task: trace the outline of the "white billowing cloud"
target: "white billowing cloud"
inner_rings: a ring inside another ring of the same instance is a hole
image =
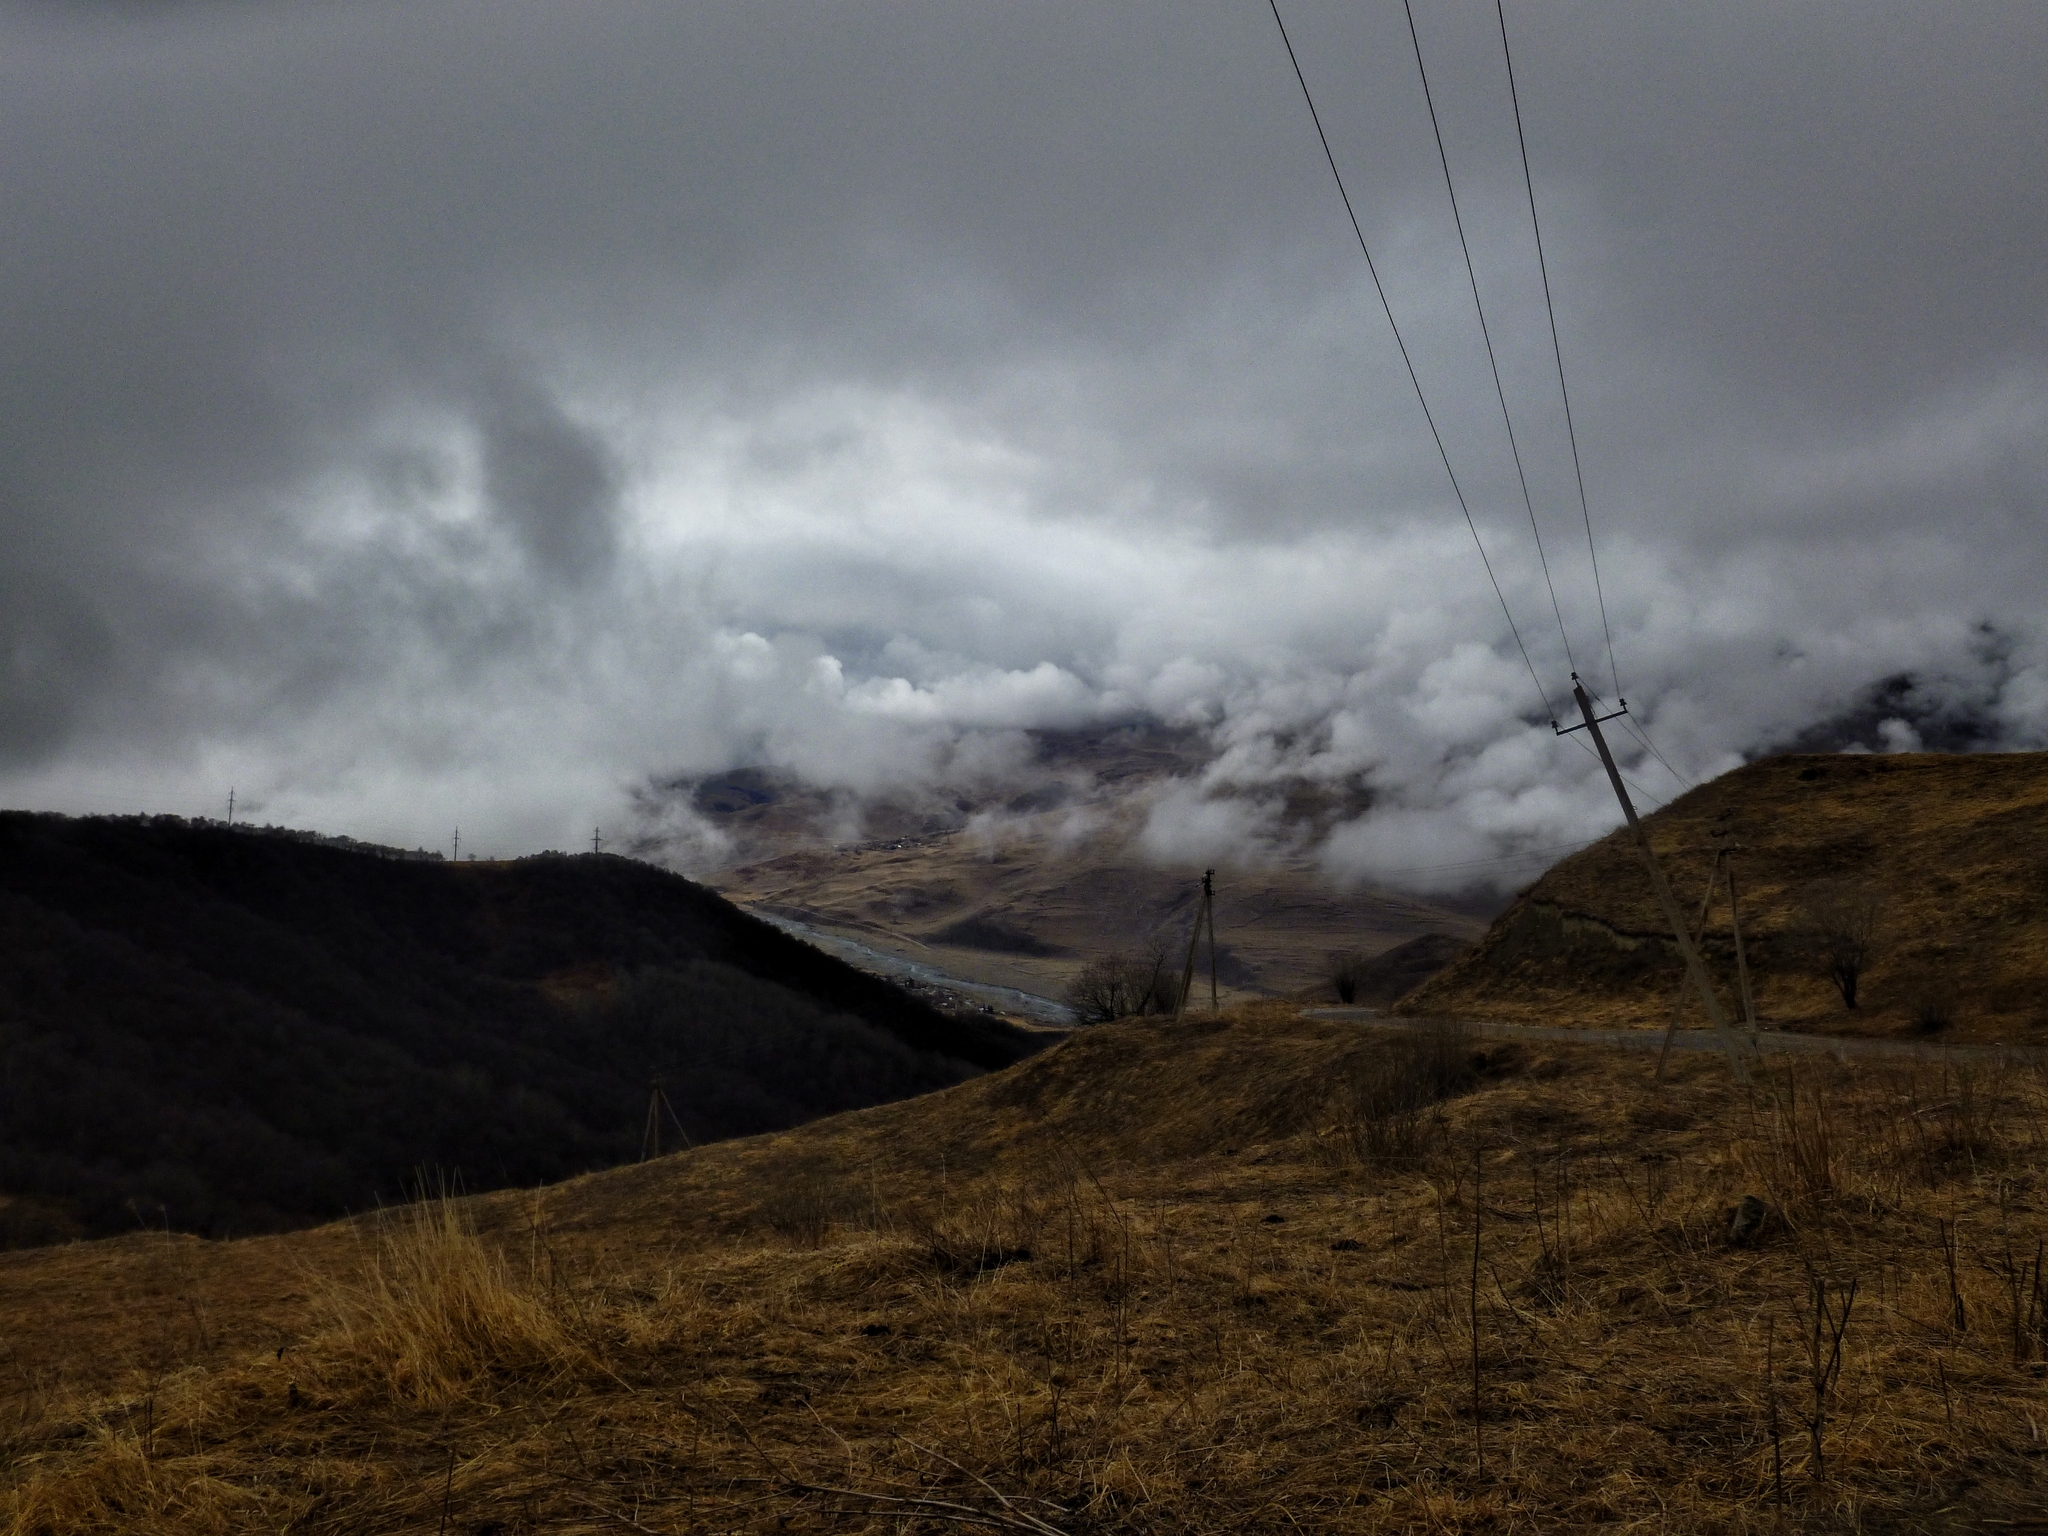
[[[1261,820],[1255,808],[1240,800],[1207,798],[1192,786],[1177,783],[1152,799],[1136,845],[1145,855],[1160,864],[1195,864],[1257,860],[1260,850]]]
[[[1048,661],[1027,671],[973,668],[942,677],[930,688],[919,688],[903,677],[873,677],[843,693],[850,710],[905,724],[943,724],[961,727],[1068,728],[1087,720],[1095,710],[1090,691],[1071,673]]]

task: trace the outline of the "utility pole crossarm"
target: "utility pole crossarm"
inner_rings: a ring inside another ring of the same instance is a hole
[[[1729,1022],[1714,989],[1672,891],[1654,855],[1649,840],[1599,726],[1612,716],[1596,717],[1591,700],[1575,673],[1573,695],[1628,824],[1633,832],[1655,895],[1677,942],[1689,978],[1697,991],[1738,1081],[1747,1084],[1748,1073]]]

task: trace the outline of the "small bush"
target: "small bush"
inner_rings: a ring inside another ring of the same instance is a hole
[[[1885,905],[1882,893],[1874,887],[1854,880],[1821,881],[1807,890],[1801,903],[1801,923],[1804,933],[1804,947],[1814,967],[1835,987],[1847,1010],[1857,1009],[1861,977],[1878,954],[1883,934]]]
[[[1931,1036],[1945,1032],[1953,1026],[1954,1018],[1952,1003],[1945,994],[1925,991],[1913,1001],[1911,1012],[1911,1028],[1914,1035]]]
[[[1067,990],[1065,1000],[1082,1024],[1108,1023],[1120,1018],[1173,1013],[1179,1000],[1179,977],[1172,972],[1170,955],[1162,945],[1137,956],[1119,951],[1086,964]]]
[[[797,1247],[814,1249],[822,1245],[836,1223],[846,1214],[837,1184],[821,1166],[801,1165],[787,1170],[766,1183],[759,1196],[759,1216],[776,1235]]]
[[[1420,1160],[1434,1144],[1441,1127],[1433,1107],[1467,1087],[1476,1079],[1471,1026],[1450,1018],[1430,1018],[1389,1038],[1364,1058],[1359,1073],[1339,1089],[1337,1132],[1345,1149],[1360,1162],[1372,1166],[1406,1165]]]
[[[1325,977],[1340,1004],[1348,1006],[1356,1002],[1360,986],[1366,974],[1368,959],[1362,952],[1355,950],[1332,951],[1325,959]]]

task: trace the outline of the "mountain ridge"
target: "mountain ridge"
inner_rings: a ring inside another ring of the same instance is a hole
[[[478,1188],[545,1181],[632,1158],[645,1130],[653,1078],[680,1068],[665,1088],[672,1117],[696,1140],[779,1129],[821,1114],[945,1085],[1029,1054],[1033,1039],[991,1020],[952,1017],[793,938],[678,875],[613,855],[543,855],[496,865],[400,860],[171,818],[83,820],[9,811],[0,815],[0,1186],[0,1240],[19,1242],[164,1224],[213,1233],[292,1226],[397,1197],[428,1168]]]

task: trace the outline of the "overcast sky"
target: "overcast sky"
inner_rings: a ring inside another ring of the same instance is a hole
[[[1547,704],[1516,649],[1401,365],[1268,9],[1252,0],[1126,6],[521,3],[72,4],[0,12],[0,803],[79,810],[219,812],[230,786],[257,817],[399,841],[512,852],[585,840],[651,781],[759,762],[858,789],[1004,773],[1024,729],[1153,718],[1210,732],[1219,783],[1368,779],[1377,807],[1321,850],[1334,873],[1369,877],[1595,836],[1616,814],[1591,758],[1549,732],[1570,671],[1503,432],[1400,4],[1293,2],[1282,11]],[[2048,176],[2048,6],[1513,3],[1506,12],[1622,693],[1688,780],[1793,741],[2048,746]],[[1492,0],[1418,0],[1421,42],[1573,657],[1614,693],[1564,427]],[[1261,836],[1255,812],[1192,787],[1157,808],[1151,847],[1196,859]],[[1661,798],[1681,782],[1630,742],[1631,778]]]

